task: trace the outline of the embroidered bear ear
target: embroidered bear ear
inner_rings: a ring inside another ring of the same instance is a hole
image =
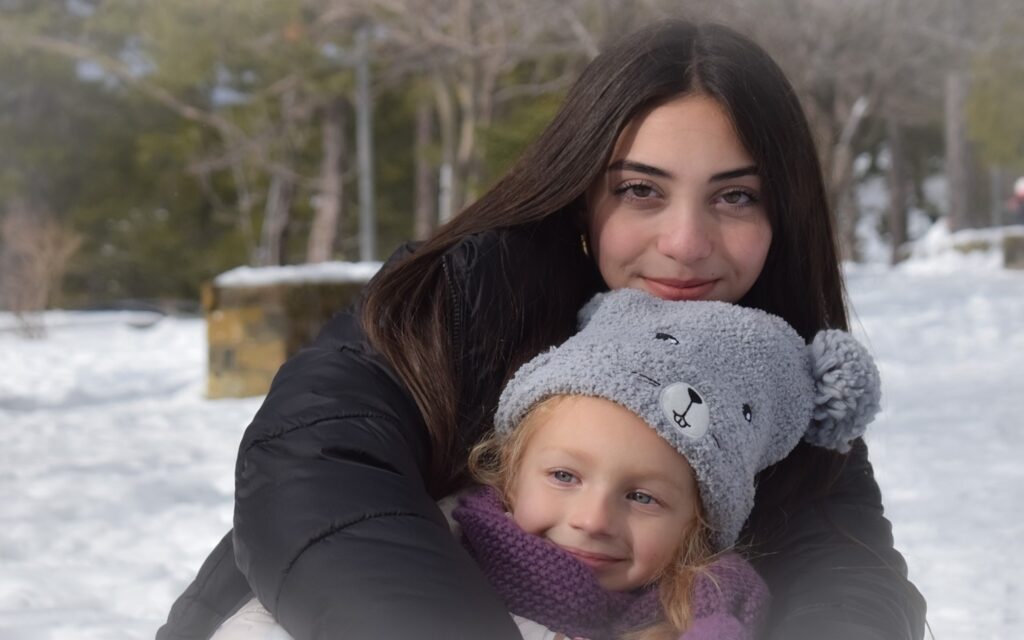
[[[844,452],[850,451],[850,442],[863,434],[867,426],[880,409],[880,377],[875,363],[865,348],[847,332],[836,330],[826,330],[818,333],[808,347],[815,386],[814,410],[812,420],[804,439],[812,444]]]

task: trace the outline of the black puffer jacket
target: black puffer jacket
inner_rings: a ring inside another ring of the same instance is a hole
[[[424,483],[431,445],[416,406],[386,363],[367,344],[354,315],[341,314],[328,324],[314,343],[284,364],[241,444],[236,471],[235,529],[213,551],[156,636],[160,640],[208,638],[223,619],[254,594],[297,639],[393,639],[518,638],[518,632],[490,586],[448,529]],[[757,521],[772,545],[758,547],[755,562],[773,592],[772,618],[766,639],[915,640],[923,637],[924,602],[907,579],[904,561],[892,547],[891,533],[863,445],[852,451],[838,482],[825,499],[795,509],[775,507]],[[473,323],[501,308],[501,288],[508,265],[551,249],[529,234],[494,232],[464,240],[444,257],[451,284],[450,310],[464,325],[457,339],[472,340],[472,332],[488,330]],[[505,372],[470,369],[482,404],[495,399]],[[461,346],[464,367],[474,365],[472,343]],[[480,424],[472,424],[463,435],[467,442],[479,437]]]

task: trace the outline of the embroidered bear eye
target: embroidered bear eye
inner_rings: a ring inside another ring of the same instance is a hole
[[[666,333],[660,333],[660,332],[655,335],[656,339],[664,341],[669,342],[677,346],[679,343],[678,339],[671,335]]]
[[[752,410],[749,404],[743,404],[742,408],[743,416],[747,422],[752,422]]]

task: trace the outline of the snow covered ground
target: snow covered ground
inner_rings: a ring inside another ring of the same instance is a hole
[[[233,461],[240,436],[260,400],[204,400],[205,335],[202,320],[165,318],[147,327],[154,318],[128,313],[51,313],[45,316],[49,331],[45,340],[24,340],[9,330],[10,318],[0,317],[0,640],[151,639],[174,597],[184,588],[209,550],[230,526]],[[1024,403],[1024,273],[994,268],[992,259],[931,258],[892,269],[874,266],[849,268],[848,278],[857,332],[875,354],[884,378],[884,410],[870,430],[868,440],[898,544],[907,557],[912,578],[929,600],[929,623],[938,640],[1013,639],[1024,637],[1024,561],[1015,546],[1024,536]]]

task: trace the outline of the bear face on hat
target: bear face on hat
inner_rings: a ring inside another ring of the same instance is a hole
[[[804,438],[817,445],[845,451],[878,410],[879,384],[877,370],[865,349],[844,331],[822,331],[809,346],[787,322],[766,312],[717,301],[664,301],[639,290],[625,289],[597,295],[580,311],[580,331],[564,343],[534,358],[519,370],[503,391],[494,420],[498,433],[509,433],[538,402],[555,395],[581,395],[599,397],[618,403],[639,416],[688,460],[694,471],[716,550],[732,547],[753,506],[756,473],[784,458]]]

